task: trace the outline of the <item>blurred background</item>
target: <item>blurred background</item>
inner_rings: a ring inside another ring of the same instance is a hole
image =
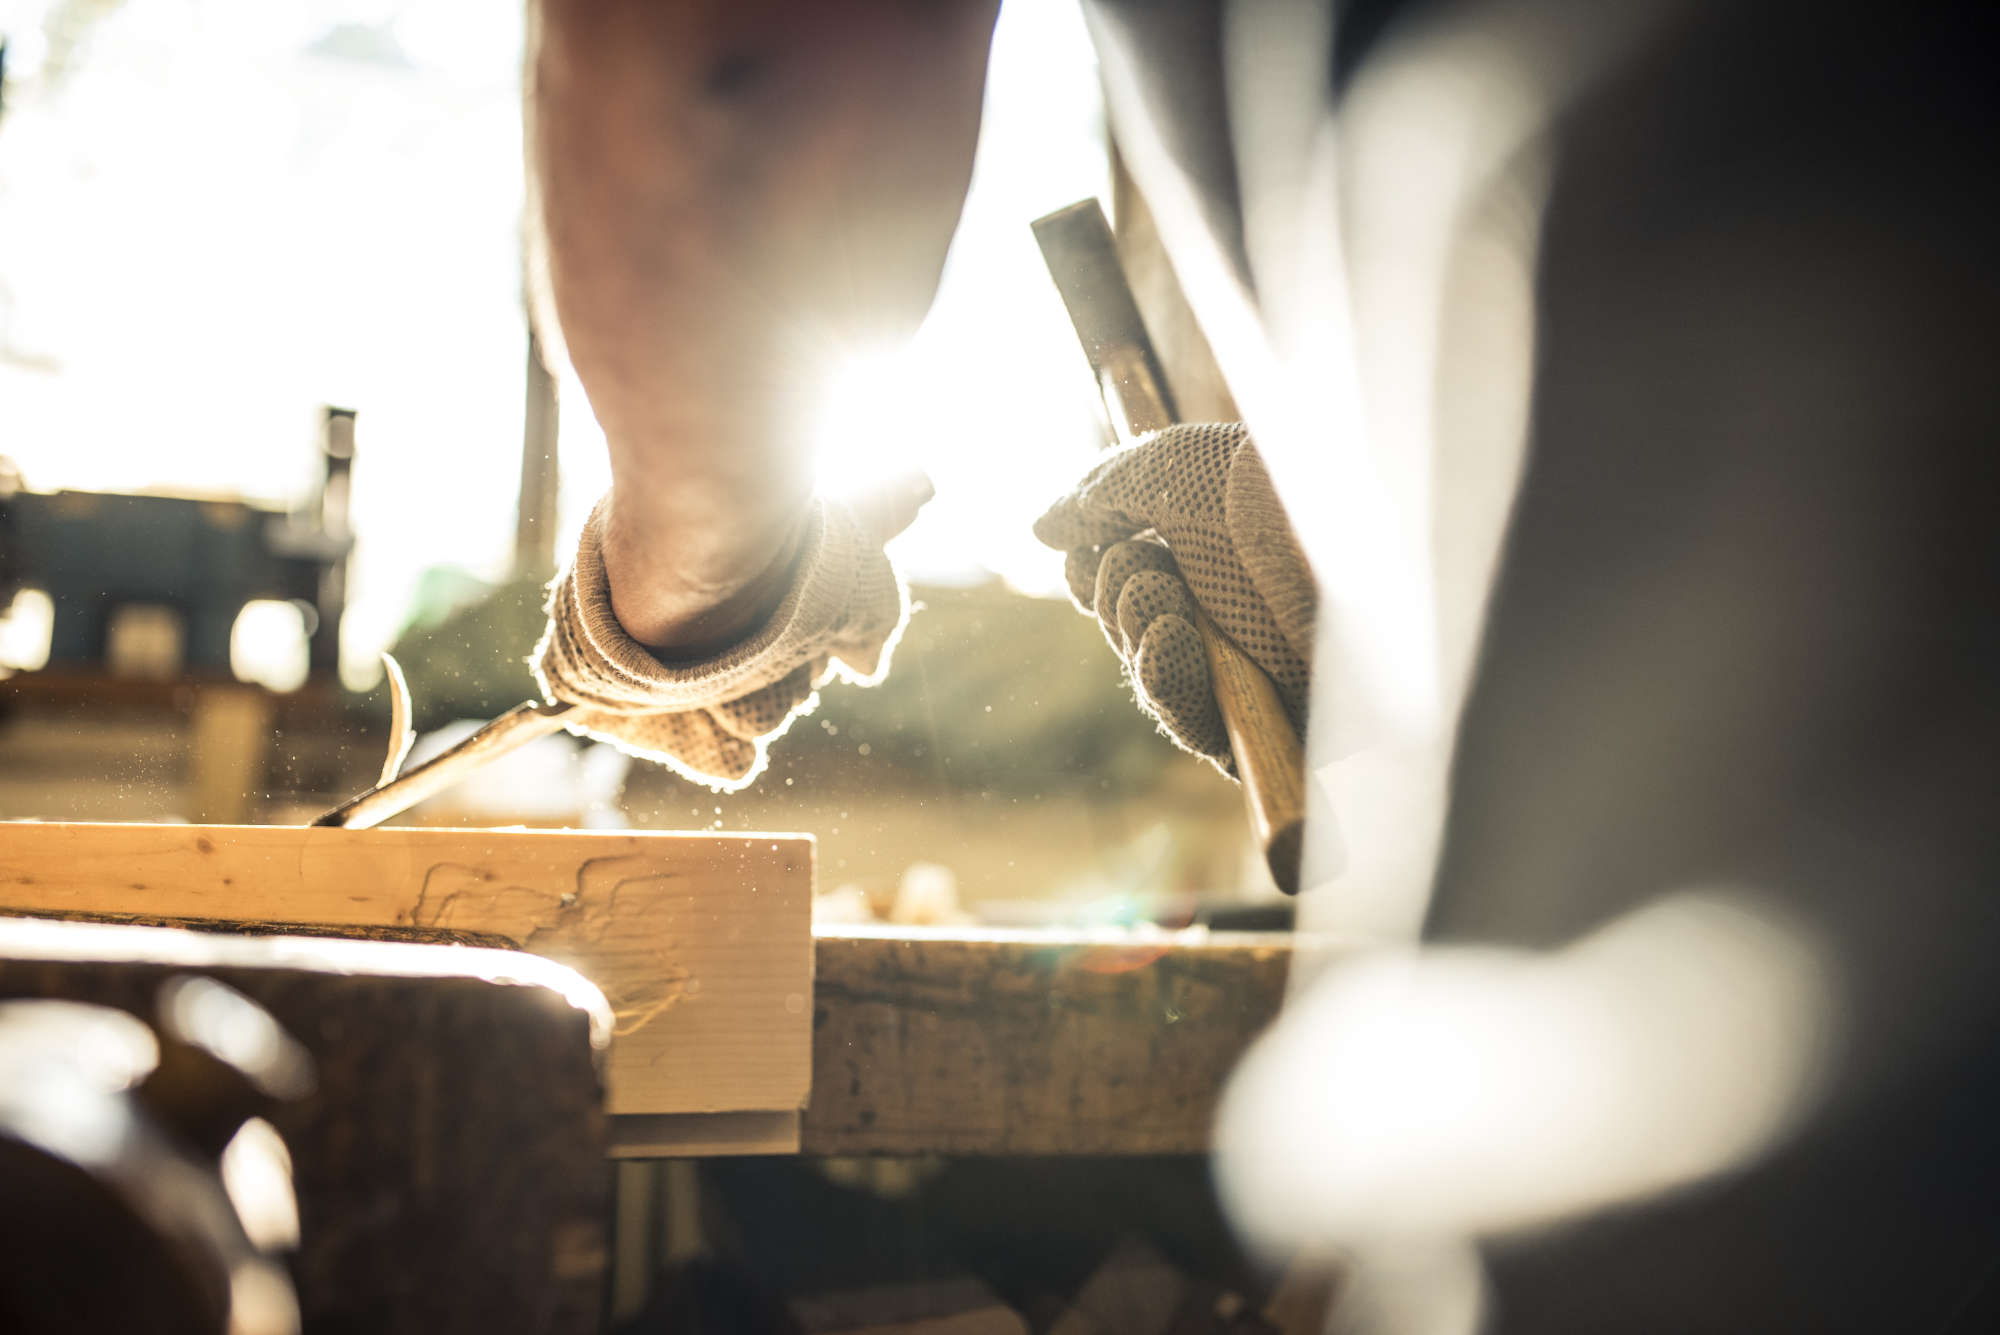
[[[388,732],[379,654],[390,648],[407,670],[429,748],[533,693],[524,662],[541,629],[540,590],[609,478],[602,442],[581,390],[531,373],[522,297],[521,7],[456,0],[5,0],[0,18],[0,672],[0,818],[300,822],[375,779]],[[821,436],[822,476],[846,488],[918,463],[939,495],[893,549],[921,607],[882,688],[832,687],[749,792],[719,796],[656,768],[552,738],[408,818],[438,823],[800,829],[820,837],[824,912],[840,918],[1181,921],[1275,898],[1246,843],[1234,789],[1151,733],[1095,628],[1061,598],[1060,558],[1033,542],[1030,521],[1089,461],[1101,439],[1089,377],[1026,225],[1039,214],[1108,189],[1103,117],[1089,41],[1071,0],[1028,0],[1002,12],[972,192],[932,316],[909,348],[857,365],[828,393]]]

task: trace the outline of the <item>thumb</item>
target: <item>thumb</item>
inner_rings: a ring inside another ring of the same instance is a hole
[[[1150,526],[1146,523],[1117,509],[1108,509],[1084,500],[1080,494],[1074,493],[1057,501],[1033,525],[1034,536],[1045,545],[1061,552],[1100,546],[1127,538]]]
[[[1153,457],[1151,437],[1102,458],[1080,481],[1074,489],[1050,506],[1032,527],[1036,538],[1045,545],[1063,551],[1120,541],[1153,526],[1143,501],[1149,489],[1144,485]]]

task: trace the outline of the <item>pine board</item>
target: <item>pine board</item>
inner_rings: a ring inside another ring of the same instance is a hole
[[[813,847],[810,836],[677,833],[10,823],[0,825],[0,910],[98,913],[342,926],[404,925],[491,934],[576,969],[604,991],[618,1022],[607,1076],[610,1113],[649,1114],[797,1110],[810,1092],[813,957],[810,924]]]

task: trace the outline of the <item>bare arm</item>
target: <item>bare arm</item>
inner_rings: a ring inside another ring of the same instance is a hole
[[[666,656],[697,654],[739,638],[768,616],[785,586],[812,487],[807,420],[820,384],[844,348],[909,334],[927,310],[968,183],[996,0],[968,4],[886,0],[759,0],[740,4],[633,0],[533,0],[528,76],[528,153],[546,284],[538,313],[546,330],[550,313],[608,438],[613,479],[604,543],[614,611],[632,637]]]

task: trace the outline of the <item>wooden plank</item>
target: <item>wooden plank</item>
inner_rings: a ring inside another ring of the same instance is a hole
[[[621,1115],[796,1110],[809,1092],[812,840],[802,835],[197,826],[0,823],[0,909],[279,921],[326,925],[399,924],[493,934],[576,969],[604,991],[618,1020],[608,1074],[610,1111]]]
[[[798,1110],[661,1115],[625,1115],[613,1119],[609,1154],[615,1159],[699,1158],[798,1153],[801,1146],[801,1114]]]
[[[1214,1107],[1227,1076],[1251,1041],[1275,1016],[1284,992],[1292,940],[1285,934],[1176,934],[1149,940],[1121,934],[842,927],[818,935],[813,1048],[813,1093],[802,1124],[803,1149],[814,1154],[938,1153],[1047,1155],[1192,1153],[1207,1150]]]

